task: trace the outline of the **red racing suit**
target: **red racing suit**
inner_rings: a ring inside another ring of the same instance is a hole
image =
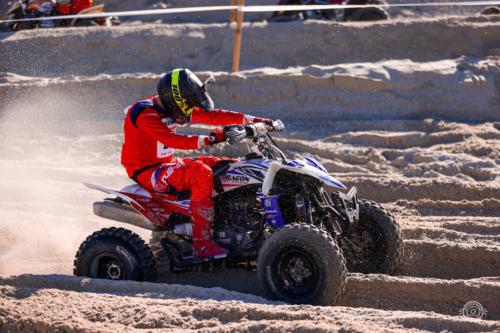
[[[192,189],[191,201],[196,203],[212,197],[213,175],[211,168],[221,160],[227,160],[227,158],[206,157],[174,159],[174,149],[191,150],[200,149],[200,135],[185,135],[176,133],[177,125],[172,118],[168,116],[163,108],[158,105],[155,96],[141,101],[125,109],[124,140],[122,149],[121,162],[130,177],[148,189],[156,191],[168,191],[171,184],[178,191]],[[238,124],[244,124],[245,114],[217,109],[209,113],[200,108],[195,107],[192,112],[191,123],[202,123],[215,126]]]
[[[64,15],[76,14],[85,9],[91,8],[93,0],[62,0],[58,1],[57,11]]]

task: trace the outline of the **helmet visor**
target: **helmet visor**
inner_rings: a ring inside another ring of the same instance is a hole
[[[207,112],[211,112],[214,107],[214,103],[209,95],[205,86],[197,76],[193,73],[187,69],[185,70],[188,74],[188,79],[189,83],[193,89],[194,94],[193,95],[193,101],[196,106],[201,108]]]

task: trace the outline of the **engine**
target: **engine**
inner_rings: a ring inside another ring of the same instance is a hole
[[[213,238],[216,243],[225,248],[229,248],[229,249],[233,248],[238,245],[241,245],[244,239],[246,233],[244,229],[237,232],[233,226],[229,224],[222,224],[217,226],[214,230]]]
[[[218,225],[214,229],[213,238],[216,243],[225,248],[231,249],[244,244],[245,240],[249,240],[253,234],[255,234],[259,231],[261,215],[258,210],[262,207],[259,203],[255,202],[251,199],[240,199],[238,200],[232,200],[225,205],[224,209],[218,209],[223,212],[217,218]]]

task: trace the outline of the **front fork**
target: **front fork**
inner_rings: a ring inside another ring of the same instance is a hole
[[[298,220],[306,222],[308,224],[314,224],[311,207],[311,202],[308,196],[301,193],[297,193],[295,196],[295,206]]]
[[[332,198],[337,210],[347,223],[347,230],[344,232],[348,235],[353,233],[357,227],[359,220],[359,204],[356,187],[352,187],[347,194],[340,192],[336,192],[332,193]]]
[[[356,231],[359,219],[359,205],[356,188],[353,186],[347,194],[340,192],[331,193],[331,199],[323,189],[320,189],[318,193],[309,192],[308,195],[296,194],[296,203],[297,215],[299,219],[303,218],[307,224],[317,224],[326,223],[332,230],[334,238],[350,235]],[[314,207],[317,218],[314,222],[311,207]],[[342,223],[343,229],[339,223]]]

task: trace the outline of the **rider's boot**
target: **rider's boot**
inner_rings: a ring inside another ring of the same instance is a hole
[[[228,250],[221,247],[213,241],[211,233],[211,228],[213,224],[215,213],[215,206],[213,200],[210,198],[199,202],[191,202],[190,207],[191,221],[193,233],[193,253],[199,257],[207,257],[224,254],[228,252]]]

